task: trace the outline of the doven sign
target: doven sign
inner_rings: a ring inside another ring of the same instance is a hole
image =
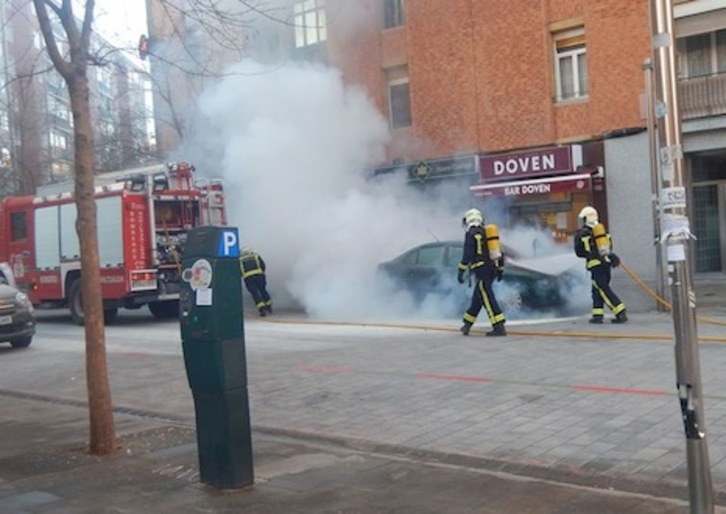
[[[582,164],[582,149],[580,145],[560,146],[522,152],[496,155],[480,156],[480,176],[483,182],[488,182],[521,178],[572,173]]]

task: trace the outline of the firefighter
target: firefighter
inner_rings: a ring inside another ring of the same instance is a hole
[[[496,225],[484,225],[484,220],[481,212],[477,209],[471,209],[465,213],[462,223],[466,229],[463,253],[458,269],[457,281],[463,284],[465,280],[465,275],[467,271],[477,279],[470,305],[463,316],[463,324],[460,330],[465,336],[469,335],[470,330],[483,306],[493,329],[485,334],[489,336],[506,336],[505,318],[493,292],[492,287],[495,280],[501,280],[503,271],[503,259],[499,242],[498,231]]]
[[[612,252],[612,244],[610,235],[599,221],[597,210],[591,206],[586,206],[580,211],[578,218],[581,226],[575,234],[574,243],[574,248],[576,255],[586,260],[586,268],[591,273],[592,289],[592,316],[589,322],[595,324],[603,324],[605,304],[616,317],[610,321],[616,323],[626,323],[628,319],[625,305],[613,291],[610,286],[611,276],[611,269],[619,266],[620,260],[616,254]]]
[[[265,262],[259,254],[255,252],[248,246],[243,246],[239,260],[241,273],[246,287],[253,299],[260,316],[264,317],[268,314],[272,314],[272,300],[266,288],[266,266]]]

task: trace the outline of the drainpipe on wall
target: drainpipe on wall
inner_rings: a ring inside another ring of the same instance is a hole
[[[654,243],[656,247],[656,292],[659,298],[665,299],[669,304],[670,302],[667,286],[667,279],[663,264],[663,246],[660,242],[661,237],[660,224],[661,211],[660,206],[661,183],[658,173],[658,162],[657,139],[654,109],[655,109],[654,70],[652,59],[648,58],[643,63],[642,67],[644,71],[647,103],[647,127],[649,143],[649,154],[652,194],[652,207]],[[657,311],[663,312],[668,309],[660,302],[656,302]]]

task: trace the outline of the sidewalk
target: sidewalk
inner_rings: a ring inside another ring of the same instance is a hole
[[[458,321],[410,324],[408,330],[373,324],[321,322],[286,314],[245,322],[252,406],[255,486],[240,490],[222,491],[199,483],[191,399],[176,338],[177,327],[133,322],[106,341],[113,370],[117,433],[122,447],[113,457],[97,458],[86,454],[88,422],[83,380],[83,349],[75,326],[56,325],[32,350],[6,354],[0,386],[0,513],[24,514],[241,512],[250,513],[584,513],[684,513],[689,511],[683,434],[674,391],[673,325],[670,316],[654,313],[635,314],[628,325],[590,326],[584,318],[532,324],[512,324],[509,337],[494,342],[483,336],[487,324],[477,325],[468,339],[458,333]],[[726,397],[720,394],[726,387],[723,326],[699,324],[715,502],[726,506]],[[34,352],[54,354],[52,374],[34,356]]]
[[[568,485],[465,467],[353,449],[253,432],[255,485],[243,489],[221,490],[199,483],[194,427],[120,414],[116,417],[121,448],[114,456],[103,458],[89,456],[84,450],[88,423],[85,408],[30,399],[2,397],[3,417],[0,423],[0,514],[194,513],[367,513],[434,513],[627,514],[672,514],[688,512],[688,502]],[[48,433],[47,427],[52,427],[50,438],[39,439],[35,434]]]

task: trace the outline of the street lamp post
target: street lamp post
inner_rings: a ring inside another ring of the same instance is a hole
[[[688,247],[692,237],[687,216],[687,197],[684,185],[683,168],[683,154],[676,83],[672,0],[650,0],[650,11],[657,100],[655,104],[655,116],[658,120],[660,171],[663,184],[660,201],[661,227],[661,243],[665,243],[674,319],[676,375],[678,394],[686,438],[690,507],[691,514],[710,514],[714,513],[712,482],[708,455],[695,314],[696,303],[692,283],[692,273],[688,261]]]

